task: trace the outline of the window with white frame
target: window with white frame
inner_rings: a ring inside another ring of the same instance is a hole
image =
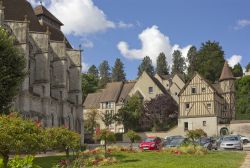
[[[153,93],[153,87],[149,87],[148,90],[149,93]]]

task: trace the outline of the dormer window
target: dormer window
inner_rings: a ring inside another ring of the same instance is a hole
[[[151,95],[153,92],[153,87],[149,87],[148,90],[148,91]]]
[[[197,91],[196,87],[192,87],[191,89],[191,93],[194,94],[198,93],[197,92]]]

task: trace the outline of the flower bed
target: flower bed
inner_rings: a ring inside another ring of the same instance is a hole
[[[171,153],[169,154],[182,155],[206,155],[208,153],[207,149],[201,146],[195,146],[197,147],[191,146],[182,146],[180,147],[172,148],[168,148],[161,150],[164,152]]]

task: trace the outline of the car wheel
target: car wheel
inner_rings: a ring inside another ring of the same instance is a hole
[[[245,146],[248,142],[248,140],[246,139],[245,140],[244,138],[243,143]]]

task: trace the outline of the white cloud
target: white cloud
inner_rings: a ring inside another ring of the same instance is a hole
[[[94,46],[93,42],[87,39],[82,39],[82,46],[85,48],[93,48]]]
[[[237,64],[241,62],[242,58],[242,56],[238,55],[233,55],[231,58],[227,59],[228,63],[231,67],[233,67]]]
[[[122,21],[121,21],[116,25],[120,28],[130,28],[134,26],[132,23],[126,23]]]
[[[108,20],[108,19],[104,12],[94,4],[93,0],[44,0],[43,3],[53,15],[54,15],[65,25],[61,28],[65,34],[72,34],[78,36],[83,36],[87,34],[95,33],[99,32],[103,32],[111,28],[130,28],[134,26],[134,25],[130,23],[126,23],[122,21],[116,23],[112,21]],[[40,4],[39,0],[28,0],[34,7]]]
[[[90,66],[86,63],[82,62],[82,72],[85,73],[87,72]]]
[[[238,30],[243,28],[247,26],[250,26],[250,20],[244,19],[240,19],[242,20],[238,20],[237,23],[237,25],[233,28],[236,30]]]
[[[142,44],[142,45],[141,49],[130,49],[129,45],[125,42],[123,41],[119,42],[117,46],[122,55],[126,57],[126,58],[135,59],[142,59],[146,56],[149,56],[152,60],[154,65],[156,65],[156,60],[160,52],[164,52],[167,58],[168,63],[171,65],[172,63],[172,54],[174,50],[180,50],[185,58],[186,56],[188,51],[191,46],[191,45],[185,46],[187,47],[182,48],[178,45],[171,45],[169,37],[160,32],[157,26],[154,25],[150,28],[146,28],[138,37]]]
[[[94,33],[104,31],[110,28],[115,28],[115,23],[112,23],[114,22],[108,20],[104,12],[96,6],[95,5],[92,0],[56,0],[52,1],[48,7],[48,8],[56,17],[64,23],[62,30],[67,34],[82,35],[90,33]]]

